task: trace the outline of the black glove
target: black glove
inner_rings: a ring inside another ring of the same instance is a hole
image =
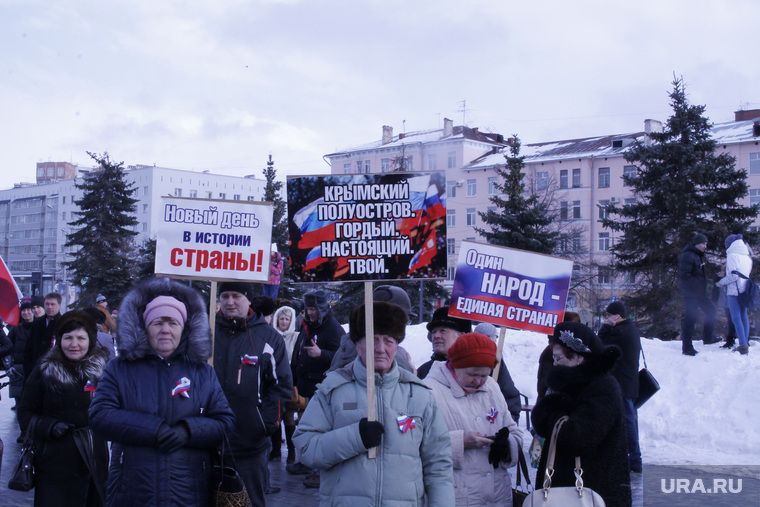
[[[367,449],[380,445],[382,436],[384,432],[384,428],[381,422],[375,421],[368,421],[367,418],[362,418],[359,423],[360,436],[363,444]]]
[[[277,382],[273,371],[272,358],[271,354],[265,353],[260,356],[259,360],[260,368],[261,380],[262,386],[270,386],[276,384]]]
[[[491,445],[488,460],[496,470],[501,462],[509,462],[511,457],[509,439],[509,428],[504,427],[495,434],[494,441]]]
[[[180,423],[170,428],[167,423],[162,423],[158,431],[157,438],[157,444],[160,451],[167,453],[172,453],[187,445],[190,435],[187,427],[184,423]]]
[[[60,421],[54,424],[50,431],[52,438],[59,439],[65,435],[71,427],[75,425],[68,423]]]

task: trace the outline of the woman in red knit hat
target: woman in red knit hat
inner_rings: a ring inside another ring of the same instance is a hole
[[[511,479],[508,468],[517,464],[518,447],[522,445],[522,432],[512,418],[498,384],[490,375],[496,363],[496,346],[490,338],[480,333],[467,333],[458,337],[448,351],[448,361],[435,362],[425,380],[431,388],[448,427],[451,440],[454,475],[456,505],[483,505],[512,506]]]

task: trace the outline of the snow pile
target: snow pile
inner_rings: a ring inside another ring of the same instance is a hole
[[[661,390],[639,410],[640,438],[644,464],[760,465],[760,389],[755,385],[760,379],[760,346],[751,347],[749,355],[741,356],[717,345],[702,346],[700,341],[694,343],[700,355],[694,357],[682,356],[680,342],[642,339],[642,344],[649,368],[661,385]],[[507,329],[504,348],[505,361],[518,389],[529,397],[530,404],[536,401],[536,378],[538,359],[547,342],[546,335]],[[431,348],[424,323],[408,327],[406,338],[402,344],[412,357],[412,363],[418,366],[430,358]]]

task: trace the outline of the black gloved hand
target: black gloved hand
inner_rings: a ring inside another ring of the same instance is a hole
[[[263,386],[269,386],[273,385],[277,383],[273,370],[272,357],[270,353],[265,353],[260,356],[259,361],[261,378],[261,382]]]
[[[59,421],[53,425],[50,431],[52,438],[59,439],[64,436],[73,425],[65,422]]]
[[[363,444],[367,449],[380,445],[382,436],[384,432],[384,428],[381,422],[375,421],[368,421],[367,418],[362,418],[359,423],[360,436]]]
[[[496,470],[501,462],[509,462],[511,457],[509,441],[509,428],[504,427],[495,434],[494,441],[491,445],[488,460]]]
[[[160,451],[167,453],[172,453],[187,445],[189,441],[190,435],[189,430],[184,423],[181,422],[170,428],[168,433],[165,433],[163,440],[159,441],[158,446]],[[161,429],[159,429],[159,434],[161,433]]]

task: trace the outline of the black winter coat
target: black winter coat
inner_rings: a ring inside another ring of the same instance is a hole
[[[706,278],[703,268],[704,263],[703,258],[705,254],[690,243],[683,250],[680,260],[679,269],[679,273],[681,294],[683,298],[702,298],[705,296]]]
[[[43,315],[42,317],[35,319],[32,323],[26,344],[25,355],[23,362],[25,372],[31,372],[37,362],[45,353],[51,349],[52,342],[54,335],[55,322],[60,318],[60,313],[51,319],[50,323],[47,322],[47,316]]]
[[[604,345],[616,345],[622,352],[620,359],[616,362],[612,372],[613,377],[619,382],[623,398],[637,399],[639,392],[639,384],[638,380],[639,362],[641,347],[640,334],[635,324],[629,320],[625,320],[613,326],[604,323],[597,335],[602,341]]]
[[[234,416],[221,389],[214,371],[206,362],[211,350],[210,331],[204,302],[195,290],[165,277],[134,288],[124,299],[119,310],[118,337],[119,356],[109,363],[98,387],[90,409],[90,421],[92,429],[112,442],[112,457],[107,486],[108,506],[194,506],[208,505],[208,484],[211,468],[211,455],[223,438],[224,433],[232,430]],[[142,317],[146,304],[159,295],[170,295],[186,304],[187,318],[177,351],[167,359],[158,356],[151,347]],[[172,453],[161,452],[157,445],[157,433],[162,423],[172,426],[184,423],[190,432],[187,445]],[[181,385],[190,387],[185,394],[175,388]]]
[[[220,311],[216,317],[216,330],[214,348],[214,368],[220,384],[236,416],[235,429],[230,438],[230,444],[235,455],[248,455],[257,453],[269,445],[269,435],[279,430],[281,414],[292,399],[293,387],[292,376],[285,343],[281,335],[256,312],[250,309],[247,318],[227,318]],[[243,362],[244,356],[248,356],[249,361]]]
[[[603,353],[574,367],[554,365],[548,377],[549,390],[545,396],[535,404],[532,414],[532,421],[538,434],[548,439],[556,422],[563,415],[570,416],[559,432],[555,463],[555,471],[552,481],[553,486],[575,486],[574,468],[576,456],[580,456],[585,485],[600,494],[608,506],[623,507],[630,506],[632,502],[629,473],[626,430],[621,392],[617,382],[609,373],[621,353],[616,347],[605,347]],[[549,446],[548,440],[544,446],[537,473],[536,484],[543,484]]]
[[[23,363],[24,361],[26,345],[29,334],[31,328],[32,322],[21,321],[18,326],[12,328],[8,336],[13,344],[12,359],[13,368],[20,376],[12,380],[9,389],[9,396],[15,398],[20,398],[22,393],[24,382],[24,377],[29,372],[25,372]]]
[[[103,505],[106,478],[108,470],[108,450],[106,440],[92,433],[88,426],[88,410],[92,397],[92,391],[84,391],[87,381],[97,385],[107,361],[107,352],[99,347],[92,353],[79,361],[69,361],[57,347],[49,351],[29,375],[18,409],[18,420],[23,431],[32,426],[35,443],[35,464],[38,477],[34,495],[36,507],[71,505],[91,507]],[[68,423],[71,427],[61,438],[55,439],[51,434],[51,430],[57,422]],[[79,440],[82,450],[78,448],[75,438]]]
[[[330,367],[333,358],[340,345],[340,340],[345,331],[334,317],[332,309],[329,309],[317,324],[304,320],[294,348],[292,363],[292,369],[294,377],[294,382],[298,389],[300,395],[309,398],[313,396],[316,389],[316,385],[324,380],[327,371]],[[310,357],[303,347],[309,345],[313,339],[322,351],[320,357],[316,358]]]

